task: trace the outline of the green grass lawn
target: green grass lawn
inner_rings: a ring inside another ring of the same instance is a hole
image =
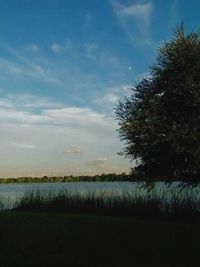
[[[120,266],[124,267],[129,266],[157,266],[162,267],[179,266],[177,267],[189,266],[193,267],[200,266],[200,224],[187,224],[164,222],[149,221],[120,218],[97,216],[72,215],[12,212],[0,212],[0,227],[1,231],[0,240],[0,267],[13,266],[42,266],[46,267],[51,266],[81,266],[94,267],[107,266],[111,267]]]

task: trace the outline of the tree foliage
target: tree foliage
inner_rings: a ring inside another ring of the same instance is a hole
[[[186,34],[182,25],[176,31],[172,40],[165,43],[159,52],[155,62],[150,69],[150,76],[147,78],[142,78],[132,90],[131,96],[118,104],[116,108],[116,116],[119,121],[119,133],[121,140],[125,141],[125,146],[122,152],[124,156],[136,161],[136,166],[135,170],[140,174],[152,179],[163,178],[169,181],[174,179],[188,181],[200,181],[200,37],[198,33],[194,32]]]

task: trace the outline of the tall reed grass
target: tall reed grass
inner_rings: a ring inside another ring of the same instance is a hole
[[[159,218],[186,219],[191,220],[199,218],[200,220],[200,189],[195,190],[195,188],[191,189],[187,188],[172,189],[166,187],[165,190],[156,190],[147,188],[142,194],[139,192],[129,193],[115,194],[115,192],[110,193],[104,192],[96,193],[92,192],[82,193],[74,193],[66,191],[60,192],[46,192],[38,191],[26,193],[15,206],[14,210],[37,212],[56,212],[73,213],[96,214],[115,216],[121,216],[151,218]]]

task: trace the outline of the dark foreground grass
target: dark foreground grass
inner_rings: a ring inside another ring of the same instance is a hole
[[[97,193],[85,193],[85,194],[65,192],[53,193],[42,192],[38,191],[34,192],[29,192],[24,195],[15,206],[14,210],[18,211],[39,212],[71,213],[115,216],[152,219],[174,220],[183,221],[200,221],[200,202],[199,191],[195,195],[195,191],[185,190],[184,192],[180,191],[168,191],[168,194],[161,192],[158,194],[152,191],[144,193],[146,195],[136,194],[128,194],[128,193],[120,195],[115,194]]]
[[[16,212],[0,212],[0,227],[1,231],[0,242],[0,266],[4,267],[17,266],[35,267],[44,266],[60,266],[105,267],[127,267],[131,266],[144,267],[148,266],[159,267],[192,267],[200,265],[199,249],[200,231],[200,224],[167,223],[156,221],[137,220],[125,218],[94,216],[55,214]]]

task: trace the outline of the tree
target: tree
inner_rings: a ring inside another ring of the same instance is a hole
[[[124,156],[136,161],[136,166],[135,170],[139,174],[147,178],[156,179],[164,179],[168,181],[174,180],[191,181],[200,181],[200,37],[198,33],[193,32],[186,35],[182,24],[176,31],[172,40],[165,43],[159,51],[158,55],[154,64],[150,69],[150,76],[147,78],[142,78],[132,90],[131,96],[118,104],[115,111],[116,117],[119,121],[119,135],[121,140],[125,142],[125,146],[121,153]]]

